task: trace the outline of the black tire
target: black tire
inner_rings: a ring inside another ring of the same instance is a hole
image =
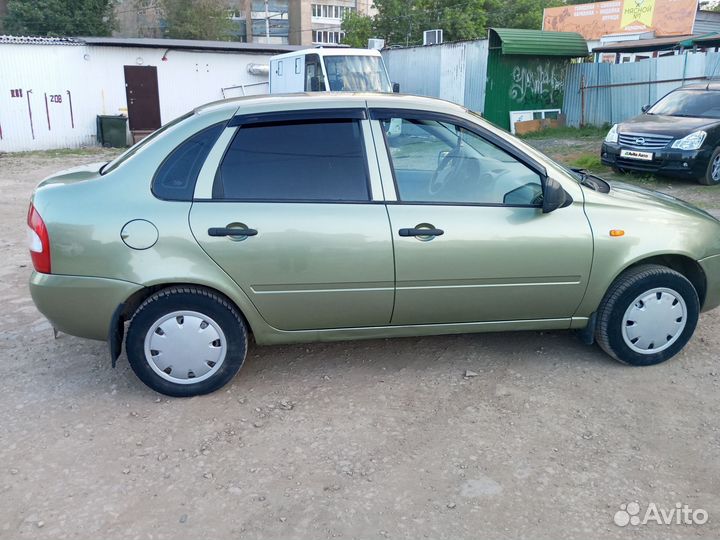
[[[697,324],[700,306],[697,292],[689,280],[679,273],[664,266],[648,264],[629,269],[618,277],[609,288],[597,313],[596,340],[603,350],[618,361],[635,366],[648,366],[666,361],[679,352],[691,338]],[[623,319],[627,309],[643,293],[656,288],[666,288],[678,293],[685,302],[686,310],[685,326],[676,339],[669,347],[655,353],[641,353],[630,348],[623,337]]]
[[[157,392],[174,397],[187,397],[210,393],[220,388],[230,381],[243,365],[247,350],[247,327],[239,312],[228,300],[209,290],[194,287],[178,286],[159,291],[148,298],[139,306],[130,323],[126,341],[126,351],[131,367],[140,380]],[[217,370],[199,382],[182,384],[173,382],[157,373],[146,358],[145,349],[145,340],[148,333],[157,321],[170,314],[177,311],[196,312],[209,318],[221,329],[225,339],[225,355]]]
[[[720,147],[715,149],[710,158],[704,175],[698,178],[698,182],[703,185],[708,185],[708,186],[720,184],[720,175],[717,180],[714,180],[712,176],[713,163],[720,155]]]

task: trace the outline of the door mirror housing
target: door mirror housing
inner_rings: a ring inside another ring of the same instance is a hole
[[[450,151],[445,150],[443,151],[438,152],[438,156],[437,163],[439,169],[445,159],[450,153]]]
[[[560,208],[570,205],[573,201],[571,196],[567,193],[559,182],[552,178],[548,177],[545,182],[543,193],[542,208],[542,213],[549,213]]]
[[[641,107],[641,111],[642,113],[646,113],[651,107],[651,105],[647,104]]]
[[[392,92],[395,93],[399,93],[400,91],[400,84],[396,82],[392,83]]]

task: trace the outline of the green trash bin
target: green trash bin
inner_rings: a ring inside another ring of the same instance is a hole
[[[97,137],[100,144],[105,147],[112,147],[119,148],[127,146],[127,117],[122,115],[97,115]]]

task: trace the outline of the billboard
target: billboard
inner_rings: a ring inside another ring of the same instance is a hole
[[[586,40],[597,40],[606,34],[632,33],[655,30],[655,37],[683,35],[691,35],[698,6],[698,0],[611,0],[603,2],[563,6],[545,9],[543,17],[543,31],[567,31],[580,33]]]

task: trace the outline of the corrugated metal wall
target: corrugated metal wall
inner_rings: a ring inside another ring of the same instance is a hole
[[[167,52],[167,61],[161,61],[165,49],[93,46],[2,44],[0,51],[0,151],[19,151],[77,147],[96,144],[96,114],[117,114],[127,111],[123,65],[157,66],[161,119],[165,123],[201,104],[224,98],[222,88],[267,81],[266,77],[249,75],[246,69],[247,63],[269,63],[269,53],[236,53],[196,52],[171,50]],[[250,89],[253,93],[267,93],[267,86],[255,86]]]
[[[490,53],[488,62],[487,85],[487,109],[484,114],[488,120],[505,129],[510,130],[510,112],[549,109],[561,109],[563,101],[564,82],[569,59],[555,56],[506,55],[494,48]]]
[[[567,123],[574,127],[583,124],[600,126],[607,123],[618,123],[639,114],[642,106],[653,103],[675,88],[694,82],[720,75],[720,53],[690,53],[682,55],[645,60],[639,62],[620,64],[591,63],[571,64],[566,75],[563,111],[567,118]],[[582,81],[585,88],[583,105],[583,92],[580,91]]]
[[[697,12],[692,33],[695,35],[700,35],[717,32],[720,32],[720,13],[702,10]]]
[[[487,40],[471,41],[430,46],[390,49],[382,51],[391,80],[400,84],[401,92],[440,98],[458,103],[478,112],[484,112],[488,44]]]

